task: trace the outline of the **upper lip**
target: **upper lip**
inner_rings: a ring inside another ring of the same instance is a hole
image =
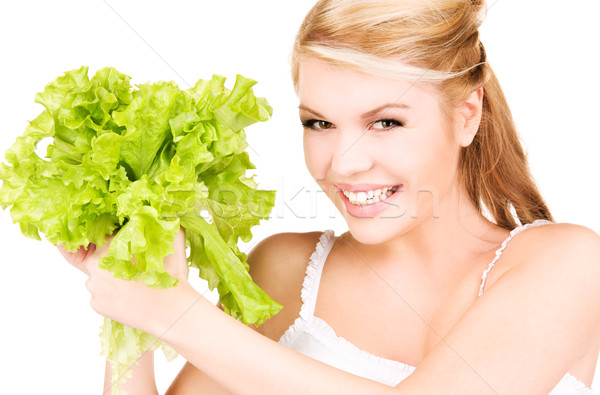
[[[401,184],[350,184],[338,183],[334,185],[338,188],[338,189],[351,192],[364,191],[374,190],[386,188],[390,188],[396,185],[403,185]]]

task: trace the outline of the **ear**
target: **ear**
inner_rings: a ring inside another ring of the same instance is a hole
[[[455,134],[457,142],[463,147],[470,145],[478,130],[481,121],[483,97],[484,93],[483,87],[480,87],[469,95],[466,100],[458,109],[456,122],[456,134]]]

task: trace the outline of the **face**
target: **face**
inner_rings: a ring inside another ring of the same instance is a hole
[[[440,108],[438,95],[432,87],[415,85],[408,81],[392,80],[362,73],[314,59],[306,59],[300,65],[298,92],[300,103],[300,118],[304,127],[304,149],[306,165],[310,173],[344,217],[354,238],[365,244],[377,244],[444,213],[442,206],[450,204],[457,181],[456,174],[460,145],[454,136],[453,125],[444,116]]]

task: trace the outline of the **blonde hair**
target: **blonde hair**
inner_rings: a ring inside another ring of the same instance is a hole
[[[487,61],[484,47],[479,38],[478,29],[486,14],[485,0],[321,0],[309,11],[297,35],[292,54],[292,74],[294,85],[298,84],[300,61],[304,58],[318,58],[337,65],[390,78],[401,78],[434,85],[440,93],[442,109],[449,116],[450,109],[461,103],[476,89],[483,87],[484,93],[481,123],[473,142],[461,150],[459,161],[459,178],[478,210],[483,214],[484,205],[496,224],[506,229],[513,229],[518,225],[512,210],[522,225],[540,218],[554,220],[533,179],[506,100],[496,77]]]

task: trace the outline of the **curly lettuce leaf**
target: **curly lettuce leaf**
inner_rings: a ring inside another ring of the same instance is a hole
[[[139,281],[158,289],[174,286],[177,281],[164,271],[163,258],[173,251],[172,243],[179,228],[184,226],[190,251],[189,264],[199,269],[200,276],[208,281],[210,288],[218,288],[220,301],[227,313],[247,324],[259,325],[282,308],[253,282],[248,273],[247,256],[236,246],[240,238],[247,243],[252,237],[251,228],[262,219],[267,219],[274,204],[275,191],[259,190],[247,171],[255,168],[246,152],[247,144],[244,128],[255,122],[268,120],[273,111],[264,98],[256,98],[251,89],[256,82],[238,75],[232,90],[225,89],[225,77],[215,75],[209,80],[199,80],[193,88],[181,91],[174,82],[147,83],[133,87],[128,76],[110,67],[98,70],[92,78],[88,78],[88,68],[84,66],[67,72],[50,83],[35,98],[44,108],[5,154],[6,163],[0,164],[0,205],[5,209],[10,207],[10,214],[25,236],[40,240],[40,233],[53,244],[62,244],[69,252],[90,244],[103,245],[107,235],[113,235],[107,254],[98,264],[118,278]],[[107,319],[102,328],[102,351],[113,367],[113,377],[120,377],[146,348],[161,346],[166,353],[174,354],[166,345],[144,333]],[[36,152],[37,145],[44,139],[50,140],[45,158],[40,158]],[[203,212],[210,217],[210,224],[199,215]],[[113,386],[113,394],[120,388]]]
[[[210,289],[218,288],[220,301],[225,312],[244,322],[259,325],[281,309],[280,305],[272,302],[268,295],[258,287],[254,287],[246,266],[219,235],[217,231],[200,216],[191,213],[181,218],[181,223],[186,229],[192,231],[187,237],[190,243],[192,252],[190,258],[192,266],[198,268],[202,277],[207,279]],[[253,306],[251,308],[240,308],[245,305]]]

